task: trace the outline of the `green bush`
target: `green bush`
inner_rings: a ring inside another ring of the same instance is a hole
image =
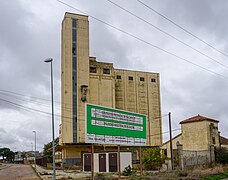
[[[132,168],[130,165],[126,167],[125,168],[122,174],[124,176],[128,176],[132,175],[132,171],[133,173]]]
[[[216,162],[222,164],[228,164],[228,150],[225,148],[219,148],[221,149],[217,149],[215,152],[216,156]]]
[[[143,163],[146,169],[149,170],[157,170],[161,167],[165,160],[164,155],[161,153],[160,148],[156,147],[157,148],[148,148],[145,150],[142,160],[143,158]]]

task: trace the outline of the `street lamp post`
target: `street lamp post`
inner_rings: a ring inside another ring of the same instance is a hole
[[[34,134],[35,135],[34,139],[35,137],[34,142],[35,142],[34,149],[35,147],[34,156],[34,160],[35,170],[36,168],[36,131],[32,131]]]
[[[56,180],[56,175],[55,160],[55,142],[54,127],[54,107],[53,92],[53,72],[52,63],[53,59],[51,58],[46,59],[44,62],[49,63],[51,63],[51,89],[52,105],[52,141],[53,157],[53,179]]]

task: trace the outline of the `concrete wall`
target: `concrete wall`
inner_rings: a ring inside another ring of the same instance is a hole
[[[96,73],[91,73],[90,71],[89,88],[90,100],[89,102],[93,104],[98,104],[98,105],[110,107],[115,108],[115,93],[114,88],[115,90],[114,77],[114,73],[113,64],[111,63],[107,63],[92,61],[91,59],[90,63],[90,67],[95,68],[96,68]],[[105,69],[109,69],[110,70],[110,74],[104,74],[103,70]]]
[[[181,134],[173,138],[172,143],[173,150],[177,150],[177,146],[176,145],[177,141],[181,144],[183,144],[182,138]],[[167,153],[167,157],[170,158],[171,158],[170,149],[170,141],[169,141],[165,143],[161,146],[162,151],[163,150],[165,150],[166,148]]]
[[[133,112],[141,113],[147,115],[147,145],[154,146],[160,146],[162,143],[162,139],[160,97],[160,81],[158,73],[154,73],[133,71],[114,69],[112,63],[101,62],[97,62],[94,57],[89,58],[89,28],[88,17],[69,13],[66,13],[62,24],[62,75],[61,79],[62,93],[62,120],[60,140],[60,145],[75,143],[85,143],[85,102],[115,108],[126,110]],[[72,55],[73,48],[72,41],[72,28],[76,29],[76,40],[77,44],[76,49],[76,64],[73,63],[74,54]],[[87,86],[86,102],[81,100],[82,94],[81,88],[82,84]],[[92,73],[89,71],[90,67],[96,67],[96,73]],[[76,18],[76,28],[72,27],[72,20]],[[110,74],[106,74],[102,71],[105,69],[110,69]],[[76,69],[76,77],[74,77],[74,69]],[[74,94],[72,90],[76,88],[76,92]],[[121,76],[121,79],[117,79],[117,76]],[[133,78],[133,80],[129,80],[129,76]],[[74,110],[76,112],[73,116]]]
[[[160,97],[160,82],[158,73],[154,73],[134,71],[126,70],[115,69],[115,88],[116,104],[116,108],[126,110],[143,114],[147,115],[147,144],[151,146],[160,146],[162,143],[162,138],[161,131],[162,133],[161,120]],[[116,78],[119,76],[121,79]],[[129,80],[130,77],[133,80]]]
[[[203,150],[207,150],[209,149],[211,145],[218,146],[219,146],[218,129],[218,123],[213,122],[209,121],[201,121],[197,122],[193,122],[187,123],[181,125],[182,133],[182,139],[183,149],[186,150],[194,150],[198,151]],[[214,128],[210,128],[211,123],[213,123],[214,124]],[[213,142],[212,138],[215,138],[215,144],[213,144]]]
[[[120,164],[120,168],[121,172],[123,172],[125,168],[129,166],[129,164],[132,168],[132,153],[130,152],[121,152],[120,155],[120,161],[121,159]]]
[[[206,120],[204,121],[192,122],[181,124],[181,134],[173,138],[172,143],[173,141],[173,150],[177,149],[176,143],[179,141],[179,143],[183,145],[183,150],[194,151],[200,151],[209,150],[212,145],[219,148],[218,123],[211,121]],[[170,142],[168,141],[161,146],[161,149],[167,149],[167,157],[171,158],[170,151]]]
[[[78,165],[82,163],[82,158],[81,160],[82,154],[82,152],[89,152],[91,151],[91,147],[87,146],[77,146],[79,147],[75,146],[74,147],[72,146],[66,146],[66,147],[62,149],[61,154],[62,159],[62,163],[64,163],[64,165]]]
[[[62,91],[62,124],[61,128],[62,136],[60,140],[60,144],[73,143],[73,121],[75,122],[75,126],[77,130],[75,142],[84,142],[85,112],[85,104],[81,100],[81,85],[89,85],[89,28],[88,17],[69,13],[66,13],[63,20],[62,25],[62,63],[61,67],[62,71],[61,83]],[[75,53],[76,57],[76,63],[73,67],[72,57],[73,59],[72,50],[73,52],[72,43],[72,21],[74,18],[76,21],[76,44],[77,44]],[[77,106],[76,113],[76,117],[73,118],[73,110],[74,106]],[[73,68],[76,68],[76,76],[77,77],[73,77]],[[75,96],[72,91],[74,85],[76,89]],[[73,105],[73,98],[78,103]],[[89,100],[89,96],[87,94],[87,100]],[[73,78],[77,80],[73,81]]]

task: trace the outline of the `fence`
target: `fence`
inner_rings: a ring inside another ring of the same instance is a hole
[[[182,147],[179,147],[178,150],[178,164],[181,170],[182,169],[186,169],[191,168],[195,166],[202,165],[212,165],[215,161],[215,151],[213,145],[209,150],[197,151],[195,151],[183,150]]]
[[[183,166],[186,167],[200,165],[210,164],[211,162],[211,155],[210,150],[200,151],[190,151],[184,150],[183,153]]]
[[[36,158],[36,164],[44,167],[47,167],[47,157],[38,157],[40,158]]]

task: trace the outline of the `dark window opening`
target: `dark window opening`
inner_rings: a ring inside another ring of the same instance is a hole
[[[72,51],[73,55],[76,55],[76,48],[74,47],[73,46]]]
[[[96,73],[96,67],[90,67],[90,73]]]
[[[152,82],[156,82],[156,79],[152,78],[151,81]]]
[[[118,79],[121,79],[121,76],[119,75],[118,74],[116,78]]]
[[[145,78],[144,77],[140,77],[140,81],[145,81]]]
[[[213,144],[215,144],[215,138],[214,137],[212,138]]]
[[[110,74],[110,69],[106,68],[103,69],[103,74]]]
[[[166,158],[167,156],[167,149],[164,149],[164,154]]]
[[[72,27],[76,27],[76,20],[74,18],[72,21]]]
[[[133,78],[134,77],[130,76],[129,75],[128,80],[133,80]]]

